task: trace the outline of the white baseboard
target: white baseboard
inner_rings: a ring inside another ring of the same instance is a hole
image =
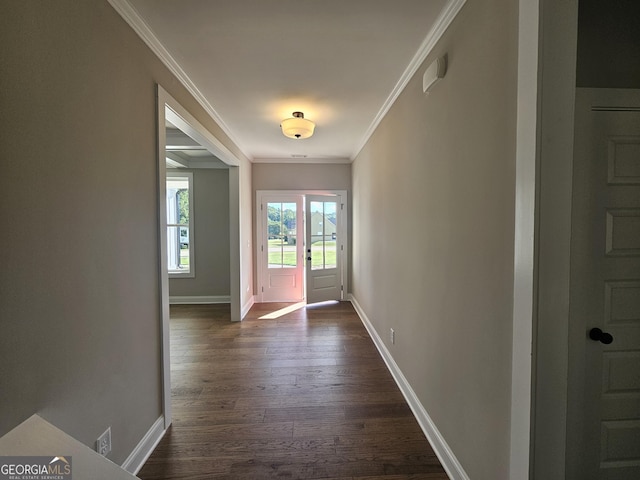
[[[160,416],[145,435],[122,465],[122,468],[135,475],[137,474],[147,460],[162,438],[166,431],[164,428],[164,416]]]
[[[468,476],[432,420],[388,350],[362,308],[351,293],[348,298],[351,302],[381,355],[394,379],[408,403],[415,417],[437,456],[451,480],[470,480]]]
[[[219,304],[230,303],[230,296],[169,296],[169,304]]]
[[[245,305],[242,307],[241,312],[241,319],[243,319],[247,314],[256,301],[256,296],[251,295]]]

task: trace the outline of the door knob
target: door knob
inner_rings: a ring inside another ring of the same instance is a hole
[[[307,257],[308,262],[309,261],[313,260],[312,259],[311,256]]]
[[[599,328],[592,328],[589,332],[589,338],[595,341],[598,341],[604,344],[611,344],[613,341],[613,337],[610,333],[604,332]]]

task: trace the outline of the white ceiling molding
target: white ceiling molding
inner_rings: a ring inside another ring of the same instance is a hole
[[[427,57],[465,4],[467,0],[447,0],[428,33],[403,73],[371,122],[361,140],[351,144],[334,156],[319,155],[318,151],[309,154],[309,158],[295,155],[278,158],[264,158],[248,154],[226,123],[183,69],[163,45],[147,23],[132,4],[133,0],[108,0],[112,7],[128,24],[160,60],[175,76],[244,155],[252,162],[269,163],[337,163],[352,162],[361,151],[388,112]],[[274,155],[282,155],[281,149],[273,149]],[[418,35],[414,40],[419,40],[423,35]],[[368,108],[373,107],[369,102]],[[343,155],[349,156],[346,160]]]
[[[408,66],[367,130],[363,138],[351,158],[352,162],[364,147],[376,129],[426,58],[465,4],[467,0],[450,0],[437,20]]]
[[[275,158],[256,158],[251,161],[254,163],[262,163],[281,164],[285,163],[304,164],[348,164],[352,162],[351,158],[329,157],[322,157],[310,158],[298,156],[293,157]]]
[[[168,151],[166,153],[166,160],[167,168],[188,168],[189,166],[187,161],[178,155],[172,152]]]
[[[161,43],[153,32],[131,4],[126,0],[107,0],[116,11],[131,27],[145,43],[171,72],[175,75],[180,82],[198,102],[242,152],[245,156],[251,160],[251,157],[241,149],[240,145],[227,125],[189,77]]]
[[[176,128],[167,128],[165,137],[166,141],[167,149],[183,150],[192,149],[201,149],[205,148],[198,143],[190,137],[180,130]]]
[[[165,119],[175,126],[185,134],[191,138],[204,149],[208,151],[215,157],[224,163],[228,166],[239,166],[241,161],[223,144],[214,136],[192,115],[177,102],[160,86],[158,86],[158,97],[160,102],[165,104]]]

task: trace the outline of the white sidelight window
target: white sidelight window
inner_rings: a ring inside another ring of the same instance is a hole
[[[193,219],[193,174],[189,172],[178,172],[166,171],[167,238],[168,271],[171,276],[195,277],[194,264]]]

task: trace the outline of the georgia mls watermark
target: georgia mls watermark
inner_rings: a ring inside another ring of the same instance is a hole
[[[71,456],[4,456],[0,458],[0,480],[72,480],[72,460]]]

